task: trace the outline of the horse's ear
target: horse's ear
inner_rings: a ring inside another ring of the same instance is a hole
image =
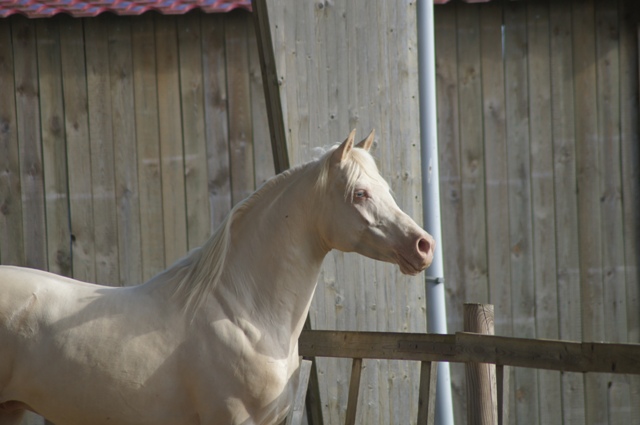
[[[346,140],[339,146],[333,154],[333,160],[339,163],[341,163],[347,160],[354,146],[355,133],[356,131],[354,128],[350,133]]]
[[[364,150],[368,151],[370,150],[374,140],[375,133],[375,129],[372,129],[369,135],[364,139],[357,144],[356,147],[364,149]]]

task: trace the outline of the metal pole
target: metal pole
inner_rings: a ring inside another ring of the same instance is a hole
[[[438,245],[435,252],[432,264],[426,273],[427,331],[431,333],[447,333],[445,300],[441,226],[437,133],[436,88],[434,25],[433,0],[417,0],[418,57],[420,120],[423,205],[423,220],[425,228],[435,239]],[[439,425],[450,425],[454,424],[449,363],[441,362],[438,365],[436,389],[435,422]]]

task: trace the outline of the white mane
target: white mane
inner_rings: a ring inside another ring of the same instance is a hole
[[[335,151],[337,144],[324,152],[320,158],[280,174],[269,180],[260,188],[250,196],[234,207],[213,235],[205,243],[202,247],[196,249],[167,269],[156,276],[149,281],[176,281],[175,291],[173,296],[180,301],[185,311],[195,312],[204,301],[208,293],[213,290],[221,279],[230,245],[231,234],[231,226],[235,218],[252,208],[259,199],[301,170],[316,164],[321,168],[314,187],[319,193],[323,193],[328,187],[331,154]],[[363,149],[354,148],[350,156],[351,160],[346,163],[344,171],[346,177],[345,198],[350,198],[355,188],[356,182],[363,173],[386,185],[379,173],[373,157]]]

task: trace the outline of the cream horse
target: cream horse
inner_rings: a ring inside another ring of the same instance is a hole
[[[344,142],[313,161],[275,177],[233,210],[219,230],[200,248],[144,284],[131,287],[106,287],[82,282],[41,271],[7,266],[0,267],[0,425],[18,424],[26,409],[38,413],[58,425],[101,425],[276,424],[285,417],[293,397],[299,363],[297,341],[306,318],[323,258],[332,249],[359,253],[375,259],[398,264],[403,273],[414,275],[431,265],[434,239],[398,208],[368,151],[373,141],[373,133],[355,147],[353,131]]]

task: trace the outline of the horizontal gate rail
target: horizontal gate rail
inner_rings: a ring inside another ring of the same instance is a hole
[[[476,425],[500,425],[507,423],[508,409],[505,402],[509,374],[505,370],[506,366],[586,373],[640,374],[640,344],[628,344],[516,338],[493,335],[493,306],[480,304],[465,304],[465,329],[484,333],[464,332],[453,334],[303,330],[298,341],[300,355],[306,357],[333,357],[353,359],[345,425],[355,425],[361,372],[363,359],[376,359],[421,361],[420,388],[417,423],[432,425],[434,420],[435,382],[436,362],[440,361],[466,363],[468,404],[467,415],[468,423]]]
[[[299,339],[299,354],[305,356],[430,361],[489,363],[519,367],[575,372],[593,372],[631,374],[640,374],[640,344],[621,344],[590,342],[574,342],[558,340],[528,339],[461,332],[454,334],[436,334],[414,333],[304,330]]]

